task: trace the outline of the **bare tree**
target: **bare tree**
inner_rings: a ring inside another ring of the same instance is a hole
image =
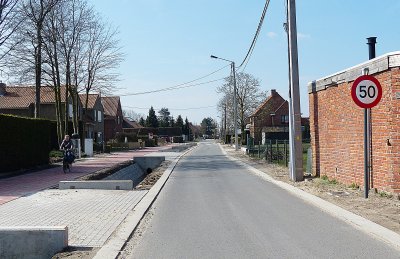
[[[251,114],[260,104],[267,96],[267,93],[260,89],[260,83],[258,79],[251,75],[246,73],[241,72],[236,74],[237,92],[237,100],[239,120],[241,130],[244,131],[245,125],[247,119]],[[234,121],[233,118],[233,80],[232,76],[225,78],[225,83],[221,86],[217,88],[217,92],[224,94],[218,105],[220,111],[224,111],[226,106],[227,112],[227,121],[232,125]]]
[[[0,61],[14,48],[14,44],[7,44],[9,39],[14,33],[18,28],[21,22],[17,15],[18,14],[17,9],[17,5],[20,0],[0,0],[0,47],[2,50],[0,54]]]
[[[141,118],[145,117],[145,115],[140,113],[134,112],[136,111],[124,109],[122,112],[124,117],[125,117],[136,122],[139,122]]]

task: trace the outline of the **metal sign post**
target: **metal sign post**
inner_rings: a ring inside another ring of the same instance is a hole
[[[369,135],[369,125],[370,123],[368,117],[370,109],[371,108],[378,104],[382,96],[382,88],[379,82],[375,77],[368,75],[362,75],[355,80],[352,86],[351,91],[351,95],[353,100],[359,107],[364,108],[364,197],[368,199],[369,185],[369,142],[370,144]]]

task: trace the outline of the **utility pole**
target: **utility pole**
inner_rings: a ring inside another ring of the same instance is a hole
[[[234,108],[234,121],[235,139],[235,149],[237,152],[238,148],[238,136],[237,119],[237,92],[236,79],[236,75],[235,62],[232,62],[233,77],[234,83],[234,98],[233,102]]]
[[[224,143],[226,143],[226,132],[227,116],[227,105],[225,102],[224,109],[224,126],[223,130],[224,134],[223,133],[224,137]]]
[[[298,55],[297,38],[296,15],[295,0],[287,0],[288,14],[288,27],[289,49],[290,90],[290,106],[289,123],[292,123],[290,134],[292,134],[291,141],[291,165],[290,169],[291,171],[290,175],[293,181],[302,181],[304,177],[303,172],[302,149],[301,120],[300,104],[299,83]]]
[[[234,109],[234,122],[235,140],[235,151],[239,150],[238,149],[238,137],[237,120],[238,122],[237,113],[237,94],[236,77],[236,73],[235,62],[233,61],[217,57],[218,56],[211,55],[210,57],[214,59],[218,59],[226,61],[231,63],[231,68],[233,73],[233,77],[234,83],[233,81],[234,87],[233,101]]]

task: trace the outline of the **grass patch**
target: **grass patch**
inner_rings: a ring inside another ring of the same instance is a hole
[[[321,182],[327,184],[338,184],[338,181],[336,179],[332,179],[330,180],[327,175],[322,175],[320,178]]]
[[[379,192],[380,197],[392,198],[394,196],[392,194],[384,191],[380,191],[382,192]]]
[[[353,184],[349,185],[349,189],[350,188],[354,190],[359,189],[359,185],[355,183],[351,183]]]

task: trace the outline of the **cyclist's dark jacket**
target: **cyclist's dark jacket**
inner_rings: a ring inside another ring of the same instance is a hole
[[[73,146],[73,144],[71,140],[68,141],[64,140],[63,139],[62,145],[61,143],[60,149],[71,149]]]

